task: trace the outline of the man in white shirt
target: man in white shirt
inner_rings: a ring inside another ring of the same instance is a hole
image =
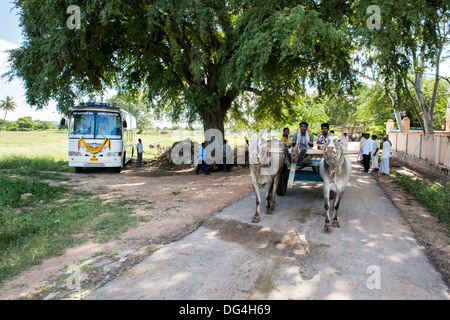
[[[371,168],[376,171],[380,170],[379,169],[378,159],[380,152],[380,141],[378,140],[376,135],[372,135],[373,146],[372,153],[372,164]]]
[[[369,139],[370,135],[366,133],[365,135],[365,139],[362,149],[363,158],[364,172],[368,173],[370,165],[371,154],[373,150],[373,140]]]
[[[138,139],[138,144],[136,145],[137,155],[137,162],[136,167],[142,167],[142,163],[143,149],[142,140],[140,139]]]
[[[348,148],[349,137],[348,136],[346,132],[345,132],[341,138],[341,140],[344,146],[344,150],[347,150]]]

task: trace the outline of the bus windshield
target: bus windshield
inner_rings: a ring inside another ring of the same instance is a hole
[[[122,128],[120,114],[115,112],[93,111],[74,111],[71,115],[69,138],[99,139],[103,139],[107,138],[112,139],[122,139]]]

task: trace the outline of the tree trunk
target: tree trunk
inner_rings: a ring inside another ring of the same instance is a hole
[[[392,100],[395,117],[399,128],[400,133],[404,133],[405,132],[402,120],[398,108],[399,103],[398,94],[398,74],[396,70],[394,73],[394,96],[390,95]]]
[[[199,112],[202,119],[205,133],[209,129],[216,129],[220,131],[223,139],[225,139],[224,130],[224,121],[226,113],[230,109],[233,99],[225,96],[220,98],[220,108],[209,107],[205,107]]]
[[[426,101],[422,91],[422,85],[423,73],[421,72],[416,72],[415,74],[414,89],[416,96],[418,102],[422,112],[424,128],[424,133],[427,134],[432,134],[434,133],[433,126],[433,120],[432,122],[433,117],[432,113]]]
[[[205,111],[201,112],[202,121],[203,121],[204,132],[205,132],[210,129],[216,129],[220,131],[223,137],[224,137],[224,115],[221,110],[216,110],[218,111]]]

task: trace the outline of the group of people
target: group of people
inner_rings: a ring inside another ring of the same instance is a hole
[[[206,162],[206,153],[205,149],[206,145],[204,141],[201,147],[199,150],[199,157],[195,172],[198,176],[201,168],[202,168],[205,175],[209,175],[208,170],[208,165]],[[230,156],[231,156],[233,152],[230,146],[227,142],[227,140],[223,140],[223,148],[222,152],[223,158],[223,172],[230,172],[231,170]]]
[[[300,130],[294,134],[292,139],[290,142],[289,136],[290,128],[283,128],[283,136],[280,140],[288,147],[290,147],[298,145],[299,148],[304,148],[306,149],[314,147],[314,141],[312,133],[308,132],[308,122],[302,122],[299,124]],[[317,146],[319,150],[323,150],[328,137],[334,136],[334,131],[329,131],[329,123],[321,123],[321,133],[317,137]],[[341,138],[344,145],[347,150],[349,138],[345,132]]]
[[[392,150],[391,148],[392,144],[387,135],[383,137],[383,144],[382,153],[380,146],[380,142],[375,134],[373,134],[371,139],[369,133],[363,133],[361,137],[360,144],[360,150],[358,156],[358,161],[362,161],[364,168],[364,172],[369,172],[369,167],[374,171],[378,171],[384,174],[389,175],[389,162],[392,155]],[[380,153],[381,152],[381,163],[378,162]]]

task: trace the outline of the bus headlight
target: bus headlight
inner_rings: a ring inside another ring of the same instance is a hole
[[[69,151],[69,156],[72,156],[70,157],[75,156],[82,156],[82,153],[80,152]]]
[[[111,157],[116,157],[120,155],[119,152],[108,152],[106,156]]]

